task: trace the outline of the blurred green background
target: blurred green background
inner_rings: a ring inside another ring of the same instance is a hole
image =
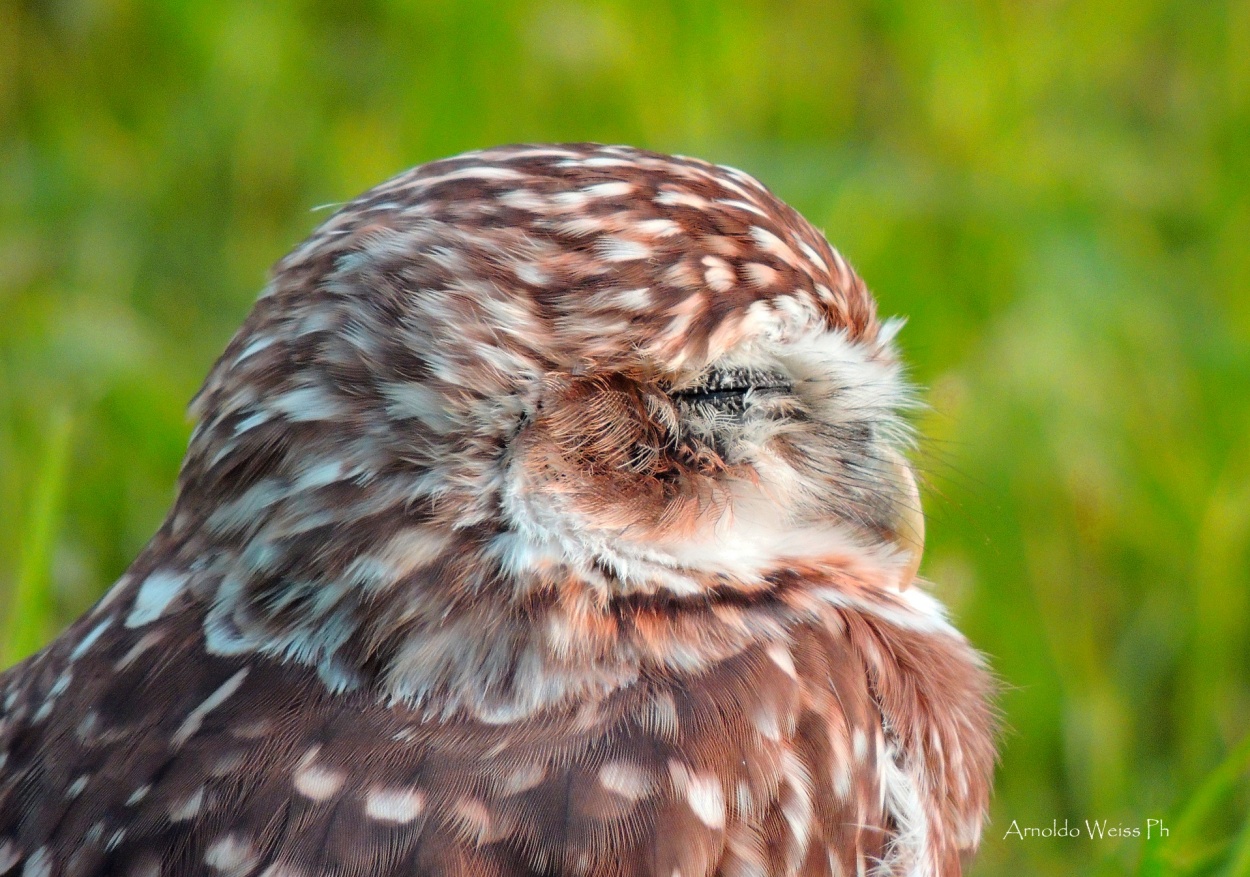
[[[401,169],[439,156],[507,141],[596,139],[696,155],[752,171],[824,229],[876,290],[884,313],[911,317],[901,341],[933,408],[922,419],[931,541],[924,571],[1004,679],[1005,745],[991,825],[973,874],[1250,874],[1250,318],[1250,4],[1221,2],[619,2],[248,2],[244,0],[3,0],[0,4],[0,665],[34,651],[102,593],[160,524],[189,431],[183,408],[262,285],[268,267],[326,215],[313,207],[342,201]],[[1113,826],[1141,827],[1159,817],[1171,831],[1166,839],[1004,838],[1008,828],[1106,820]]]

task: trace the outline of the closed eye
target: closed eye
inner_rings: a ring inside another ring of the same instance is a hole
[[[696,384],[670,391],[670,395],[676,402],[690,404],[707,404],[718,408],[741,409],[745,406],[745,398],[748,393],[787,392],[792,389],[790,380],[784,376],[776,373],[742,368],[709,371]]]

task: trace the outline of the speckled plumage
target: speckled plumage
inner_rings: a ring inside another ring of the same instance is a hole
[[[979,838],[994,755],[989,678],[981,660],[913,579],[923,537],[901,411],[911,403],[890,339],[863,284],[816,230],[749,176],[732,169],[617,146],[505,146],[429,164],[394,178],[346,205],[285,260],[192,405],[197,420],[169,519],[114,588],[50,647],[0,677],[0,875],[63,877],[567,875],[637,877],[788,875],[955,875]]]

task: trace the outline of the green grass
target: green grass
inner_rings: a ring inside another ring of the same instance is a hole
[[[0,656],[11,661],[45,641],[98,597],[161,523],[189,430],[183,408],[262,285],[267,268],[325,215],[310,208],[343,200],[405,166],[464,149],[515,140],[599,139],[698,155],[751,170],[824,229],[876,290],[883,312],[910,316],[901,341],[933,408],[922,420],[930,547],[923,570],[1003,678],[1006,733],[991,824],[976,875],[1250,874],[1250,440],[1250,6],[1243,2],[907,2],[461,3],[66,0],[0,3]],[[1171,831],[1165,840],[1003,839],[1005,827],[1068,821],[1138,825],[1159,817]]]
[[[0,635],[0,666],[7,667],[40,648],[55,631],[49,629],[56,616],[51,572],[54,544],[62,514],[71,439],[71,421],[63,411],[54,411],[43,439],[44,453],[34,469],[27,514],[20,529],[22,541],[18,566],[5,616],[5,626]]]

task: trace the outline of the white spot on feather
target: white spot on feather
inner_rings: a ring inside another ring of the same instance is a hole
[[[635,232],[661,238],[676,236],[683,233],[683,228],[677,223],[667,219],[652,219],[639,221],[631,227]]]
[[[547,767],[541,762],[513,767],[505,776],[500,779],[499,786],[502,792],[510,795],[524,792],[535,787],[547,777]]]
[[[267,411],[262,411],[251,414],[237,422],[234,428],[234,433],[236,437],[241,435],[267,422],[271,419],[271,413]]]
[[[719,257],[711,255],[705,255],[701,261],[705,268],[704,275],[704,280],[711,289],[718,292],[723,292],[733,289],[737,284],[737,276],[732,266],[725,260]]]
[[[452,814],[464,828],[467,835],[477,843],[485,842],[489,838],[493,821],[489,810],[483,802],[470,797],[462,797],[452,806]]]
[[[571,191],[569,192],[561,192],[555,193],[552,197],[552,202],[565,210],[574,211],[583,209],[590,199],[584,192]]]
[[[334,419],[344,413],[342,406],[323,389],[319,387],[298,387],[270,401],[272,409],[282,413],[292,422],[310,422]]]
[[[144,800],[151,790],[151,784],[144,784],[136,789],[125,802],[125,806],[133,806]]]
[[[677,790],[684,793],[691,810],[698,819],[710,828],[723,830],[726,820],[726,802],[722,785],[719,779],[713,774],[696,772],[689,767],[675,760],[670,760],[669,765],[670,773]]]
[[[316,764],[316,757],[321,748],[317,746],[309,750],[302,759],[293,776],[294,787],[300,794],[314,801],[324,801],[337,794],[347,777],[342,772]]]
[[[49,877],[53,871],[53,857],[46,847],[40,847],[31,857],[26,859],[26,864],[21,871],[21,877]]]
[[[440,393],[418,382],[387,383],[380,388],[387,401],[387,414],[395,419],[414,418],[440,434],[450,430],[455,423],[448,410],[447,402]]]
[[[725,826],[725,801],[722,788],[718,779],[709,775],[698,775],[693,778],[687,790],[687,798],[692,810],[699,819],[711,828],[719,829]]]
[[[5,872],[14,867],[21,858],[21,854],[16,845],[12,840],[6,839],[0,842],[0,873]]]
[[[101,622],[86,635],[75,647],[70,654],[69,659],[72,662],[77,660],[91,648],[91,647],[107,629],[113,624],[113,618],[108,618]]]
[[[250,842],[234,833],[229,833],[214,841],[206,850],[204,861],[207,866],[228,875],[240,875],[250,871],[255,864],[256,854]]]
[[[237,672],[224,683],[211,695],[188,715],[171,739],[171,745],[177,749],[199,730],[205,717],[213,710],[218,707],[237,691],[249,672],[249,668],[245,667]]]
[[[305,465],[295,482],[294,491],[304,491],[327,485],[343,479],[348,475],[341,460],[325,460]]]
[[[599,782],[607,790],[633,801],[637,801],[648,795],[654,785],[650,772],[641,766],[621,761],[611,761],[603,764],[598,773]]]
[[[73,674],[67,670],[60,674],[48,694],[48,699],[56,699],[67,690],[73,679]]]
[[[631,310],[644,310],[651,307],[651,290],[647,288],[639,288],[637,289],[621,290],[613,293],[612,298],[614,304],[622,309]]]
[[[664,189],[652,200],[657,204],[670,207],[677,206],[689,207],[698,210],[706,210],[710,204],[707,199],[683,189]]]
[[[213,762],[208,772],[213,778],[222,778],[239,771],[246,760],[246,754],[242,751],[232,751],[223,755]]]
[[[797,679],[797,671],[790,651],[783,643],[774,643],[768,647],[767,652],[770,659],[788,676],[793,679]]]
[[[852,738],[852,750],[855,759],[860,762],[864,761],[867,753],[867,739],[862,729],[856,728],[853,733]]]
[[[265,870],[261,872],[260,877],[304,877],[303,871],[287,863],[276,862],[268,866]]]
[[[114,668],[118,671],[124,670],[146,651],[164,639],[166,635],[164,631],[157,629],[146,634],[138,640],[124,656],[115,663]]]
[[[793,849],[799,858],[806,854],[811,830],[814,826],[811,776],[806,766],[793,751],[783,752],[782,763],[787,793],[782,795],[781,808],[793,838]]]
[[[558,162],[557,167],[615,167],[634,168],[637,164],[634,160],[613,158],[608,156],[583,158],[579,156]]]
[[[677,733],[679,724],[679,718],[675,701],[672,695],[668,692],[660,692],[653,697],[648,705],[645,716],[649,728],[663,736],[671,737]]]
[[[746,211],[765,219],[769,219],[769,215],[755,205],[744,201],[733,199],[717,199],[716,203]]]
[[[547,201],[530,190],[526,189],[513,189],[501,193],[496,197],[500,203],[511,208],[537,213],[545,212],[549,206]]]
[[[382,787],[372,789],[367,793],[365,811],[368,816],[379,821],[395,824],[407,824],[417,819],[424,812],[425,796],[423,792],[415,788]]]
[[[748,282],[754,287],[760,289],[770,287],[778,281],[780,275],[776,270],[766,264],[753,262],[745,264],[744,269]]]
[[[791,248],[780,238],[768,230],[755,225],[751,230],[752,237],[763,251],[774,256],[789,265],[796,268],[800,268],[800,260]]]
[[[480,179],[492,181],[523,181],[529,178],[523,173],[509,168],[478,165],[472,165],[447,172],[443,174],[416,179],[401,188],[405,189],[424,190],[446,182],[469,179]]]
[[[614,236],[603,236],[597,243],[595,248],[602,258],[611,262],[633,261],[646,259],[651,256],[651,249],[640,242]]]
[[[776,711],[766,706],[761,706],[752,717],[752,722],[761,736],[768,740],[777,741],[782,740],[781,720]]]
[[[181,594],[187,580],[185,575],[163,570],[156,570],[147,576],[136,595],[134,605],[125,622],[125,627],[134,628],[147,624],[160,618],[172,601]]]
[[[823,258],[820,254],[804,241],[799,241],[800,248],[803,253],[817,270],[825,273],[829,273],[829,267]],[[825,294],[829,290],[825,287]]]
[[[275,338],[270,336],[260,336],[248,344],[239,354],[233,363],[236,365],[259,352],[270,346],[274,343]]]
[[[174,805],[170,810],[169,819],[173,822],[185,821],[193,818],[198,815],[203,804],[205,792],[204,786],[200,786],[192,793]]]
[[[530,262],[520,262],[513,264],[514,272],[521,281],[527,284],[535,286],[545,286],[549,283],[551,279],[549,275]]]
[[[432,563],[442,556],[452,543],[454,535],[450,531],[418,526],[399,531],[380,549],[378,560],[386,569],[391,580],[403,578]]]
[[[42,846],[32,854],[23,867],[22,877],[50,877],[52,870],[52,859],[48,847]]]
[[[618,198],[627,196],[634,190],[634,184],[624,181],[613,181],[585,186],[581,191],[591,198]]]
[[[555,227],[557,231],[576,237],[588,237],[596,235],[604,230],[605,224],[604,219],[594,216],[582,215],[562,220],[556,223]]]

